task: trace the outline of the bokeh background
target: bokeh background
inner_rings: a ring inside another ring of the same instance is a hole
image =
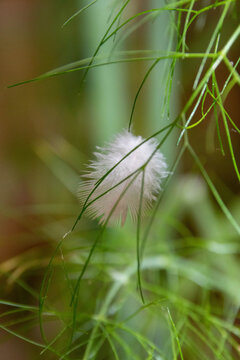
[[[0,143],[0,184],[1,214],[0,223],[1,299],[37,306],[37,300],[15,282],[21,280],[35,292],[39,293],[44,271],[59,240],[71,227],[80,210],[76,193],[80,177],[91,157],[96,145],[101,145],[117,132],[127,127],[134,98],[144,76],[150,65],[146,62],[123,63],[91,69],[82,84],[83,71],[78,71],[12,88],[7,87],[12,84],[35,77],[47,71],[72,62],[92,56],[121,1],[98,1],[62,28],[68,18],[87,3],[82,1],[53,1],[0,0],[0,104],[1,120]],[[164,205],[170,220],[165,225],[165,239],[173,237],[177,242],[187,238],[180,231],[184,228],[189,230],[193,237],[217,241],[222,238],[235,244],[239,239],[220,210],[191,156],[187,153],[182,157],[173,181],[172,190],[167,192]],[[146,138],[167,124],[177,116],[190,96],[200,59],[177,60],[170,101],[169,110],[164,105],[165,88],[170,64],[169,60],[161,61],[148,78],[138,99],[133,118],[133,130]],[[224,157],[211,128],[210,115],[200,125],[189,131],[189,140],[226,205],[230,208],[238,222],[240,217],[239,182],[233,167],[222,121],[220,125],[225,153]],[[144,24],[136,30],[110,40],[100,49],[99,56],[111,53],[115,43],[118,50],[139,50],[143,49],[167,51],[176,43],[175,35],[171,33],[173,19],[166,13]],[[190,27],[186,37],[189,52],[204,52],[223,10],[220,6],[199,17]],[[28,343],[1,330],[0,359],[27,359],[38,358],[39,349]],[[225,109],[239,127],[239,87],[235,84],[225,103]],[[160,1],[138,1],[130,2],[122,16],[122,22],[138,12],[159,6]],[[229,38],[237,26],[238,21],[237,10],[233,8],[226,17],[220,40],[220,48]],[[128,250],[134,259],[135,238],[129,250],[121,236],[132,236],[134,227],[128,220],[127,230],[117,229],[115,246],[120,246],[123,253]],[[180,147],[175,146],[179,130],[175,130],[162,149],[169,164],[173,164]],[[91,244],[91,234],[97,232],[97,223],[84,218],[79,227],[82,236]],[[239,153],[240,139],[236,130],[229,126],[238,166],[240,167]],[[218,83],[222,87],[229,73],[225,65],[221,64],[216,72]],[[229,59],[235,64],[239,56],[239,40],[230,50]],[[41,341],[36,319],[32,329],[27,329],[28,336]],[[215,304],[223,302],[221,295],[215,293]],[[49,334],[57,329],[57,324],[46,327]],[[198,10],[205,3],[197,0],[193,7]],[[235,276],[238,271],[236,257],[233,272],[229,276]],[[231,324],[238,324],[239,318],[236,311]],[[192,258],[191,250],[178,255]],[[194,122],[201,116],[201,108],[195,113]],[[86,291],[85,300],[94,295]],[[168,279],[161,275],[163,283],[168,284]],[[8,309],[5,305],[1,305],[2,313]],[[206,97],[206,108],[210,103],[210,98]],[[56,358],[45,353],[44,358]],[[186,359],[194,358],[186,352]],[[99,283],[92,292],[98,291]],[[178,223],[178,230],[172,225]],[[185,284],[184,291],[190,288]],[[186,16],[183,12],[182,23]],[[208,354],[208,359],[215,358]]]

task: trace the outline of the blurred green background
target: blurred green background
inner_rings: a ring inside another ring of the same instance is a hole
[[[63,27],[64,22],[79,9],[86,5],[86,1],[56,1],[0,0],[0,98],[1,120],[0,143],[0,196],[1,200],[0,277],[2,324],[0,348],[0,359],[38,359],[40,348],[6,331],[5,327],[41,344],[37,311],[39,293],[44,273],[58,241],[71,227],[80,211],[76,194],[80,176],[84,172],[96,145],[102,145],[116,133],[127,127],[136,93],[152,62],[138,61],[92,68],[82,84],[83,70],[8,89],[9,85],[25,80],[72,62],[92,56],[107,28],[123,4],[122,1],[98,1]],[[165,192],[146,246],[147,259],[143,266],[144,289],[149,302],[164,302],[160,308],[155,304],[153,309],[130,321],[130,329],[153,342],[164,353],[155,357],[153,347],[143,341],[129,340],[130,333],[121,328],[115,336],[107,327],[102,331],[103,341],[88,358],[107,359],[135,359],[180,359],[179,338],[184,359],[237,359],[239,354],[239,303],[240,299],[239,274],[239,236],[220,209],[193,158],[186,151]],[[85,321],[80,314],[98,314],[109,294],[109,288],[115,280],[121,288],[106,306],[105,317],[120,322],[142,306],[136,283],[135,265],[136,257],[136,226],[128,220],[126,227],[107,230],[89,268],[80,293],[78,327],[90,332],[94,319]],[[146,138],[171,122],[181,111],[191,95],[193,84],[201,59],[177,59],[168,107],[165,100],[171,63],[169,59],[160,61],[146,81],[138,98],[133,118],[133,132]],[[84,217],[75,232],[63,245],[64,267],[60,266],[61,256],[57,257],[56,268],[49,290],[49,308],[55,315],[54,321],[46,321],[45,330],[50,340],[67,324],[72,312],[69,306],[71,291],[68,287],[77,277],[99,228],[97,224]],[[222,156],[210,112],[201,124],[188,131],[189,140],[216,189],[238,223],[240,216],[239,182],[233,167],[223,122],[218,120],[226,156]],[[128,27],[104,44],[97,55],[110,62],[113,51],[152,50],[166,52],[176,49],[178,36],[176,32],[177,16],[168,10],[145,22],[142,17],[134,19]],[[187,52],[204,52],[227,2],[200,15],[189,28],[186,36]],[[220,49],[225,44],[238,25],[237,5],[231,3],[220,32]],[[137,13],[166,5],[160,1],[139,1],[129,2],[116,26]],[[239,126],[239,87],[235,84],[223,105],[237,126]],[[182,147],[176,145],[179,132],[176,128],[161,148],[171,168]],[[12,307],[11,302],[35,307],[35,316],[6,314]],[[232,125],[228,125],[238,167],[239,165],[239,134]],[[58,353],[46,351],[42,358],[59,359],[64,352],[65,333],[56,347]],[[230,71],[221,63],[215,72],[221,89]],[[228,57],[235,65],[239,56],[239,39],[230,50]],[[184,9],[192,8],[198,10],[212,2],[192,1],[182,5]],[[82,359],[86,351],[81,349],[65,358]],[[182,30],[188,13],[183,11],[179,29]],[[113,350],[106,332],[113,336],[117,357]],[[198,121],[201,116],[201,105],[194,115],[193,122]],[[132,279],[123,280],[129,266]],[[207,96],[204,105],[206,109],[211,103],[211,98]],[[219,319],[219,323],[211,323],[212,315]],[[170,307],[176,328],[171,324]],[[78,341],[79,334],[75,334],[74,342]],[[144,353],[140,348],[150,346]],[[120,342],[126,342],[127,350]],[[91,335],[85,334],[85,341]]]

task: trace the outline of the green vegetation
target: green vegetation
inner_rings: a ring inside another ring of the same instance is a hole
[[[91,157],[91,150],[59,137],[54,146],[44,139],[34,144],[34,152],[51,173],[51,187],[57,186],[55,203],[41,203],[5,210],[5,216],[27,225],[18,238],[29,236],[29,230],[48,246],[36,246],[4,261],[0,266],[2,282],[0,303],[2,307],[0,327],[3,331],[2,342],[14,337],[28,344],[30,358],[78,360],[103,359],[165,359],[218,359],[223,360],[238,359],[240,355],[239,307],[240,303],[239,272],[240,237],[239,158],[238,153],[240,125],[232,110],[231,96],[240,84],[238,68],[240,58],[235,58],[239,42],[240,28],[237,18],[237,0],[217,1],[186,0],[176,1],[150,1],[142,4],[132,1],[106,1],[96,0],[79,4],[79,9],[65,21],[62,31],[82,21],[89,48],[94,48],[93,55],[54,69],[34,78],[11,85],[13,87],[58,76],[62,78],[81,73],[78,87],[88,105],[89,124],[76,125],[74,132],[89,131],[88,137],[93,145],[100,145],[123,127],[131,129],[147,138],[157,137],[169,164],[170,174],[163,184],[161,194],[146,220],[141,220],[141,201],[137,223],[128,218],[124,227],[100,225],[84,216],[89,205],[88,198],[81,210],[76,196],[79,173],[83,173],[85,164]],[[232,189],[208,161],[216,152],[224,164],[230,164]],[[143,33],[146,39],[138,42],[146,47],[138,49],[132,39],[140,39]],[[102,29],[103,37],[99,36],[98,24]],[[99,13],[105,20],[99,25]],[[144,167],[142,173],[142,187],[144,187]],[[41,221],[34,223],[30,216]]]

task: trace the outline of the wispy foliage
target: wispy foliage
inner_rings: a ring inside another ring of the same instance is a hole
[[[24,303],[1,300],[1,304],[6,308],[1,315],[1,328],[6,334],[13,335],[39,349],[39,353],[58,359],[236,359],[239,355],[240,332],[238,326],[240,297],[239,290],[239,245],[240,226],[238,218],[240,203],[238,198],[234,206],[226,203],[193,143],[191,137],[194,130],[206,124],[206,139],[211,139],[214,150],[217,142],[223,157],[228,154],[232,162],[232,171],[240,182],[239,164],[231,130],[239,134],[239,125],[225,105],[235,87],[240,85],[240,78],[238,72],[239,58],[234,65],[230,55],[239,40],[240,25],[228,26],[236,14],[237,3],[233,0],[206,2],[194,0],[173,1],[159,4],[158,8],[150,8],[136,9],[129,0],[116,2],[106,30],[99,42],[92,57],[81,59],[26,81],[11,86],[15,86],[77,71],[82,71],[82,87],[98,68],[134,64],[142,64],[144,71],[131,102],[129,118],[124,120],[124,127],[134,128],[138,121],[135,115],[149,81],[163,62],[167,61],[168,72],[159,88],[164,94],[159,116],[168,119],[164,124],[159,121],[159,128],[137,147],[151,143],[153,137],[159,137],[158,150],[173,138],[175,159],[171,165],[170,173],[163,185],[163,193],[159,194],[155,206],[146,224],[142,224],[145,179],[143,171],[139,188],[139,205],[136,211],[136,225],[130,222],[123,228],[106,228],[128,188],[123,189],[110,209],[102,227],[86,220],[84,216],[92,202],[91,195],[97,188],[101,190],[101,184],[110,172],[119,166],[131,153],[126,154],[93,184],[77,216],[78,206],[73,205],[66,217],[57,224],[63,235],[67,224],[71,229],[62,239],[56,239],[54,231],[57,225],[50,222],[47,230],[43,227],[38,231],[51,233],[54,240],[54,252],[48,256],[36,254],[23,254],[1,265],[0,270],[6,284],[12,284],[28,295],[29,303]],[[171,42],[166,49],[119,49],[119,45],[124,43],[143,26],[150,28],[162,15],[167,17]],[[45,152],[36,152],[68,190],[73,193],[77,175],[64,160],[44,144]],[[173,91],[178,91],[177,86],[176,68],[183,66],[186,61],[197,64],[197,68],[189,67],[192,91],[186,97],[176,116],[172,114]],[[210,21],[213,12],[215,22],[211,32],[206,33],[202,27],[198,34],[199,40],[203,35],[208,39],[193,51],[189,33],[201,27],[201,23]],[[33,268],[44,271],[39,296],[24,278],[26,271]],[[78,21],[77,14],[82,16],[102,2],[98,0],[88,3],[66,21],[71,27],[71,20]],[[190,157],[195,170],[187,175],[180,174],[179,166],[186,155]],[[114,43],[110,53],[98,54],[110,40]],[[29,335],[31,330],[40,327],[41,340]],[[218,74],[223,68],[227,75],[222,83]],[[128,180],[129,187],[138,174],[131,174]],[[50,333],[49,321],[55,323],[54,332]],[[68,182],[64,176],[68,170],[72,181]],[[154,154],[154,149],[145,162],[150,162]],[[102,197],[111,189],[104,189]],[[73,148],[68,156],[74,155]],[[49,208],[43,214],[49,215]]]

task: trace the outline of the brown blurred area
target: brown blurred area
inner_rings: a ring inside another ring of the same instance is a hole
[[[69,46],[69,54],[63,55],[63,47],[66,52],[65,44],[69,41],[70,32],[61,30],[61,25],[66,17],[63,4],[60,13],[57,0],[52,2],[20,0],[11,1],[3,0],[0,4],[0,76],[1,80],[0,97],[1,120],[0,143],[0,160],[1,182],[0,190],[1,206],[1,221],[0,260],[2,261],[17,254],[26,248],[34,246],[41,240],[32,232],[33,224],[38,225],[39,219],[33,216],[18,221],[18,216],[21,212],[21,207],[38,203],[50,203],[57,199],[51,190],[51,184],[46,185],[49,175],[48,171],[37,156],[34,148],[40,138],[51,141],[64,134],[65,137],[70,136],[72,141],[78,141],[70,125],[78,122],[77,110],[74,105],[77,101],[77,94],[75,93],[75,99],[70,99],[72,95],[69,91],[69,82],[56,77],[55,81],[47,81],[9,89],[7,86],[22,80],[31,78],[59,65],[64,63],[65,57],[69,60],[75,56],[73,49]],[[25,240],[18,236],[23,232],[29,234],[30,240]],[[19,209],[18,215],[14,209]],[[59,191],[58,187],[55,191]]]
[[[209,175],[224,201],[228,204],[236,197],[240,195],[240,190],[239,181],[235,172],[230,152],[225,129],[221,114],[218,110],[220,132],[225,152],[225,156],[222,155],[217,135],[216,128],[212,125],[215,121],[212,110],[207,117],[207,121],[205,121],[189,131],[189,138],[191,143],[199,156]],[[221,13],[220,9],[213,9],[207,13],[203,20],[200,18],[195,27],[191,27],[187,37],[187,42],[190,52],[204,52],[208,45],[209,38],[215,29]],[[182,63],[182,85],[184,90],[182,92],[182,104],[186,103],[190,96],[192,91],[192,87],[199,65],[199,60],[184,60]],[[240,123],[240,112],[238,104],[240,97],[240,86],[236,83],[228,95],[224,103],[225,109],[237,126],[239,127]],[[227,15],[219,41],[218,49],[222,49],[235,30],[238,24],[239,2],[235,10]],[[240,169],[240,159],[239,155],[240,145],[240,139],[238,133],[230,123],[229,129],[237,165]],[[220,91],[223,87],[229,75],[229,71],[222,61],[216,70],[216,77]],[[238,38],[234,45],[230,50],[228,54],[228,58],[234,66],[239,58],[239,50],[240,42]],[[194,165],[191,158],[187,156],[183,164],[186,172],[191,171]],[[211,98],[208,94],[205,100],[203,108],[206,112],[212,102]],[[195,116],[196,121],[201,118],[201,106],[199,106]],[[205,68],[207,71],[207,66],[210,66],[211,62],[207,60]],[[196,8],[201,8],[201,2],[196,4]],[[208,85],[210,89],[212,85],[211,80]],[[240,66],[238,63],[237,70],[239,72]]]

